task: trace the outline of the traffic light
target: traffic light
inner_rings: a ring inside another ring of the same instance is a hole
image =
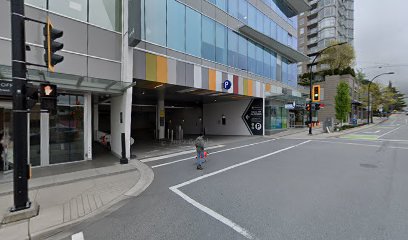
[[[63,36],[63,32],[64,31],[53,28],[52,24],[49,18],[48,18],[43,30],[43,34],[45,38],[44,43],[45,54],[44,55],[44,60],[47,66],[49,71],[54,72],[54,66],[64,60],[64,57],[60,55],[56,54],[56,52],[62,49],[64,45],[65,44],[55,41],[55,40],[62,37]]]
[[[51,112],[53,112],[56,110],[57,106],[57,95],[58,97],[57,90],[57,86],[52,84],[41,84],[40,87],[41,108],[43,110],[47,110]]]
[[[306,110],[309,111],[311,110],[311,105],[309,104],[306,105]]]
[[[312,101],[315,102],[320,102],[320,85],[314,85],[312,91]]]
[[[315,110],[317,111],[321,109],[320,104],[321,103],[315,103]]]

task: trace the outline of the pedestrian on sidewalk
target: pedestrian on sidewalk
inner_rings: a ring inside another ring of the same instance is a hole
[[[196,150],[197,156],[196,158],[197,170],[202,170],[202,164],[204,163],[204,159],[205,155],[204,154],[205,142],[202,136],[200,136],[196,138],[195,143]]]

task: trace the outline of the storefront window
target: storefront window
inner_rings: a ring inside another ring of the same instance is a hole
[[[282,106],[277,105],[275,106],[266,106],[265,122],[266,128],[266,129],[270,130],[279,129],[284,129],[288,127],[287,123],[287,110]]]
[[[121,0],[89,0],[89,22],[96,25],[112,30],[120,32],[121,31],[122,17],[122,11]]]
[[[88,10],[87,7],[88,5],[87,0],[72,0],[68,1],[48,1],[49,6],[49,10],[69,17],[83,21],[87,21],[87,14]]]
[[[13,160],[13,143],[12,120],[12,109],[0,108],[0,144],[1,142],[0,149],[0,171],[5,171],[12,170],[14,161]]]
[[[83,119],[84,119],[83,96],[69,95],[69,104],[64,103],[67,95],[63,96],[59,96],[57,110],[57,114],[50,114],[50,164],[64,163],[82,160],[84,159],[84,124]]]

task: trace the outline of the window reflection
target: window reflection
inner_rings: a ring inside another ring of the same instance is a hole
[[[48,4],[49,10],[69,17],[83,21],[87,21],[87,11],[88,11],[87,7],[88,5],[87,0],[79,0],[61,1],[57,1],[53,0],[55,1],[49,1]]]
[[[96,25],[106,28],[110,30],[119,31],[120,33],[121,29],[122,21],[121,16],[122,18],[121,10],[122,12],[122,7],[121,0],[89,0],[89,22]]]

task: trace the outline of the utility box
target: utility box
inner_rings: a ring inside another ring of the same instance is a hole
[[[333,123],[334,125],[334,121],[333,118],[328,118],[324,121],[323,125],[323,129],[324,133],[334,132],[333,131],[334,127]]]

